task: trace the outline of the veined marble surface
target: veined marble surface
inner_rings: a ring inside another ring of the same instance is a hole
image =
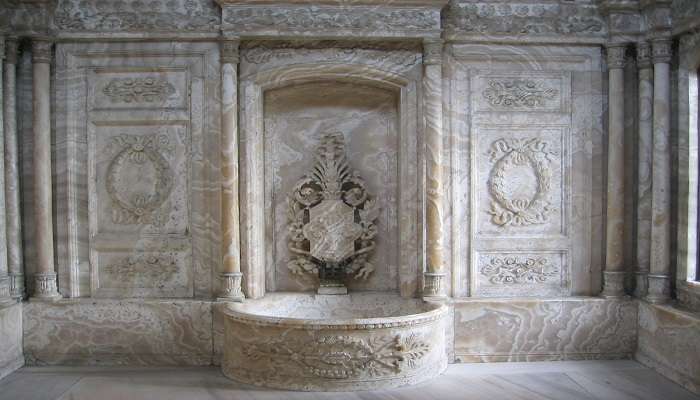
[[[455,356],[458,362],[524,361],[630,358],[636,346],[636,327],[637,303],[631,300],[613,300],[598,298],[560,298],[556,299],[466,300],[455,301]]]
[[[0,379],[13,372],[24,364],[24,360],[22,346],[22,303],[0,308]]]
[[[212,356],[212,322],[211,303],[203,301],[171,300],[81,300],[71,301],[65,300],[54,303],[26,303],[24,307],[24,348],[28,365],[210,365]]]
[[[700,314],[681,311],[670,306],[652,305],[645,302],[640,302],[639,309],[639,344],[634,358],[695,393],[700,394]]]

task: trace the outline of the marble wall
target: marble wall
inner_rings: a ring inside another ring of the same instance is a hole
[[[11,306],[5,307],[0,309],[0,348],[0,379],[24,365],[25,361],[23,353],[23,345],[22,341],[23,323],[22,318],[23,304],[16,304]]]
[[[499,299],[463,300],[454,302],[454,350],[456,362],[531,361],[630,358],[636,348],[637,324],[637,302],[633,300],[616,300],[572,297],[559,299],[519,299],[515,300]]]

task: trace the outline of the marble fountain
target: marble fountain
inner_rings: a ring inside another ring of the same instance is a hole
[[[225,310],[225,337],[222,370],[225,375],[240,382],[273,388],[312,391],[345,391],[378,389],[418,383],[440,375],[447,367],[445,328],[446,304],[401,297],[397,294],[377,291],[349,293],[345,282],[352,279],[365,280],[375,269],[370,258],[376,246],[378,206],[359,173],[352,168],[346,156],[344,135],[338,131],[321,134],[315,155],[315,166],[295,184],[287,202],[289,269],[295,275],[310,277],[316,281],[317,293],[272,292],[259,299],[229,304]]]

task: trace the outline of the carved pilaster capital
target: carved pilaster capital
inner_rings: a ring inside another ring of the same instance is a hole
[[[32,40],[31,46],[32,50],[32,59],[34,63],[51,63],[52,57],[52,48],[53,44],[51,40],[40,38],[42,39],[37,38]]]
[[[636,58],[637,62],[637,69],[646,69],[651,68],[651,47],[649,43],[645,41],[637,43],[637,54]]]
[[[424,278],[423,297],[446,297],[444,284],[445,273],[438,273],[424,272]]]
[[[652,49],[652,60],[654,64],[661,63],[670,63],[672,56],[672,44],[671,40],[667,39],[657,39],[652,41],[651,47]]]
[[[239,64],[239,45],[241,41],[237,40],[226,39],[220,42],[220,60],[222,64]]]
[[[241,288],[242,280],[242,273],[238,272],[230,272],[226,273],[221,273],[220,277],[221,279],[221,289],[218,298],[219,301],[231,301],[242,302],[245,298]]]
[[[423,65],[437,65],[442,64],[442,60],[443,40],[439,39],[431,39],[423,41]]]
[[[608,69],[621,69],[625,67],[625,61],[627,44],[611,44],[606,47]]]
[[[50,272],[44,273],[35,273],[34,277],[35,285],[33,299],[54,301],[60,299],[62,296],[58,293],[57,284],[56,273]]]

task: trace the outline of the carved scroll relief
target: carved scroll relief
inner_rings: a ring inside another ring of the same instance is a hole
[[[485,297],[514,296],[540,296],[563,295],[568,293],[568,284],[567,280],[568,272],[566,251],[503,252],[490,251],[478,254],[476,265],[475,276],[477,283],[476,295]]]
[[[153,77],[138,77],[134,78],[114,78],[102,89],[103,93],[109,98],[112,103],[146,103],[163,102],[176,92],[174,86],[164,79]]]
[[[293,255],[287,266],[294,274],[321,273],[322,286],[324,278],[323,269],[334,268],[342,275],[347,274],[359,279],[366,279],[375,268],[369,261],[370,253],[374,250],[377,231],[375,223],[379,210],[376,202],[367,191],[364,180],[351,167],[346,159],[344,138],[341,132],[333,132],[322,135],[316,154],[316,163],[309,174],[300,179],[295,186],[288,200],[289,241],[288,248]],[[341,284],[338,274],[326,279]]]

